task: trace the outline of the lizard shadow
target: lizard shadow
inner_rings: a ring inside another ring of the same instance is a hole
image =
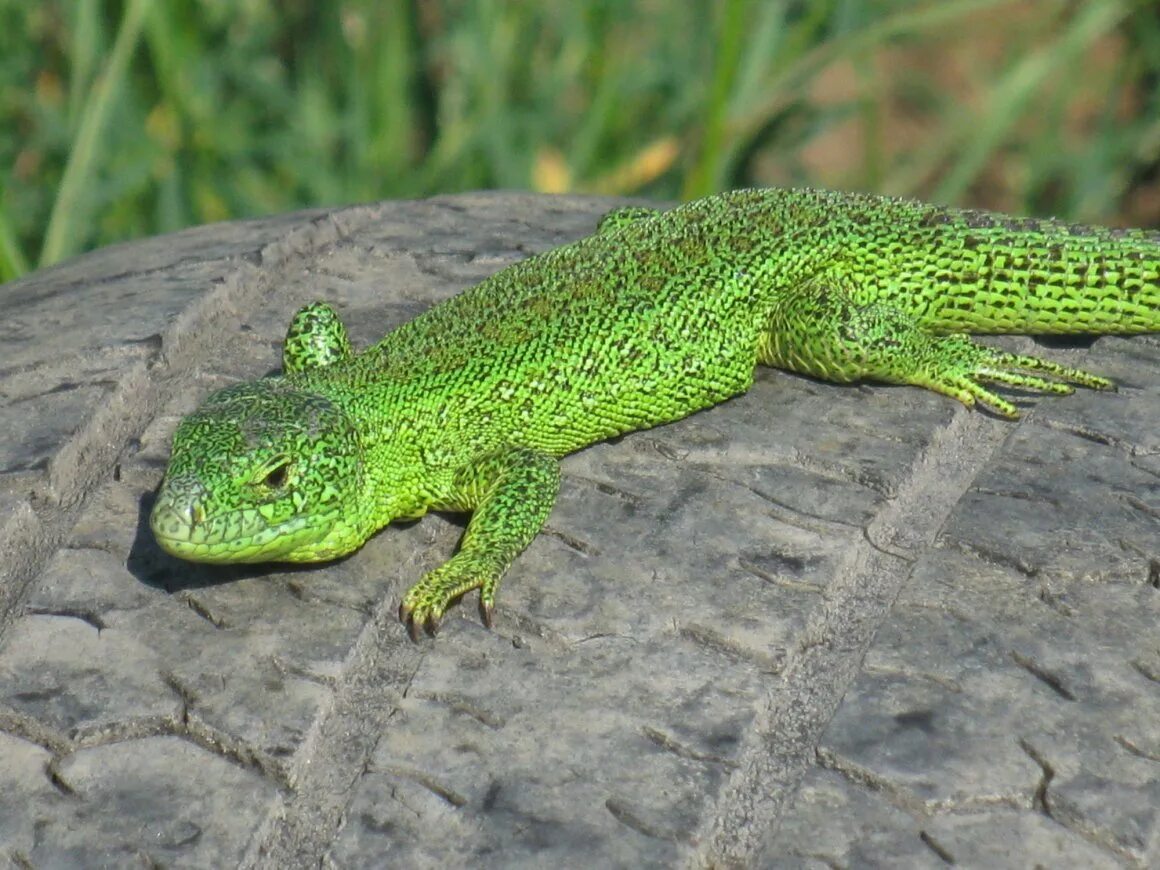
[[[1063,349],[1090,349],[1101,336],[1084,334],[1078,335],[1060,334],[1062,335],[1038,335],[1030,336],[1035,343],[1046,348]]]
[[[179,559],[162,551],[156,542],[149,526],[149,517],[157,494],[151,491],[144,494],[139,500],[137,524],[126,563],[127,570],[142,584],[170,593],[219,586],[245,579],[270,577],[283,573],[291,567],[295,573],[307,573],[322,571],[354,554],[316,563],[287,563],[269,562],[253,564],[202,564]],[[467,521],[460,515],[447,514],[448,521],[465,526]],[[421,521],[415,520],[393,523],[393,527],[408,527]]]

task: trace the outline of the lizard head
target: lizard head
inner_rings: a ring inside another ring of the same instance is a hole
[[[276,561],[313,561],[336,557],[356,549],[363,537],[354,533],[358,525],[357,503],[363,468],[360,442],[352,422],[336,404],[323,396],[295,389],[278,377],[233,385],[210,396],[203,405],[180,423],[174,437],[170,462],[151,513],[150,526],[160,547],[172,555],[195,562],[224,563]]]

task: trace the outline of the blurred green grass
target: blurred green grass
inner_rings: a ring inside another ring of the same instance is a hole
[[[294,0],[0,0],[0,281],[96,246],[200,223],[326,205],[480,188],[583,191],[679,198],[750,184],[808,184],[869,190],[1086,220],[1156,224],[1160,216],[1160,11],[1142,0],[691,0],[599,0],[577,4],[482,0],[349,0],[325,4]]]

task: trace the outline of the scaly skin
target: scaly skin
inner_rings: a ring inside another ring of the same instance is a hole
[[[865,378],[923,386],[1014,419],[1017,408],[983,385],[988,382],[1053,393],[1071,393],[1073,384],[1106,390],[1112,383],[1087,372],[983,347],[963,333],[1136,333],[1160,330],[1160,233],[1077,226],[870,196],[806,190],[746,190],[709,197],[667,212],[625,208],[606,215],[595,235],[512,266],[392,331],[375,347],[354,356],[336,311],[318,302],[297,313],[284,344],[284,375],[232,386],[211,396],[176,432],[170,464],[150,522],[161,548],[176,556],[200,562],[319,561],[351,553],[387,523],[438,509],[474,513],[457,554],[410,589],[400,607],[402,620],[434,630],[453,599],[476,587],[489,625],[499,578],[542,527],[558,491],[559,457],[602,439],[677,419],[748,390],[759,362],[842,382]]]

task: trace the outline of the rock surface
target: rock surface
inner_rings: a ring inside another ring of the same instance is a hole
[[[453,551],[462,520],[437,516],[383,531],[350,559],[309,569],[193,567],[161,555],[144,524],[176,421],[216,387],[276,370],[283,328],[298,305],[318,297],[337,304],[360,345],[509,263],[587,233],[613,201],[490,193],[311,212],[200,228],[98,251],[0,288],[0,856],[16,866],[625,866],[1160,866],[1160,340],[1110,338],[1045,354],[1117,378],[1121,392],[1027,399],[1021,423],[1002,422],[916,388],[834,386],[764,369],[749,394],[681,422],[593,447],[565,460],[562,492],[548,527],[506,577],[492,632],[479,625],[473,596],[450,613],[438,638],[413,644],[393,615],[404,589]],[[1004,346],[1034,350],[1031,339],[1015,337]]]

